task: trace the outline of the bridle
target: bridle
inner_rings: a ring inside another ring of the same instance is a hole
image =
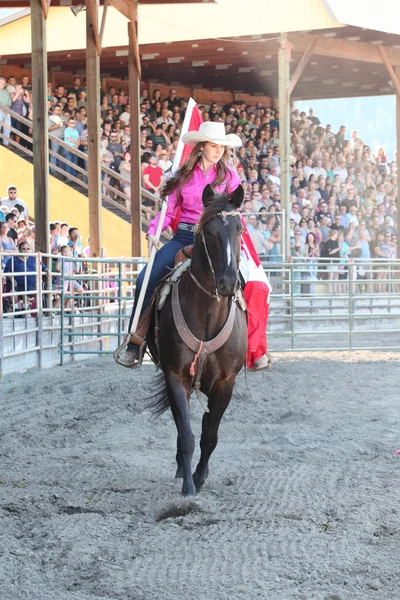
[[[203,287],[194,275],[191,268],[191,264],[189,267],[189,273],[192,279],[197,286],[201,290],[210,297],[220,302],[220,297],[218,291],[214,268],[211,257],[209,253],[203,229],[200,233],[201,239],[207,258],[210,270],[213,276],[215,293],[210,292]],[[222,211],[218,212],[215,216],[220,216],[224,219],[229,216],[234,216],[236,217],[241,215],[240,211],[236,210],[229,211]],[[195,228],[195,233],[198,233],[198,224]]]

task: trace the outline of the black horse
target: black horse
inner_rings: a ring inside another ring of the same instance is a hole
[[[150,352],[157,357],[165,379],[164,389],[154,407],[157,414],[161,414],[170,406],[178,431],[176,460],[178,464],[176,478],[183,477],[182,494],[195,495],[202,487],[208,475],[208,465],[209,459],[217,444],[220,421],[231,399],[235,379],[245,362],[247,347],[247,326],[244,312],[237,306],[236,299],[239,282],[240,237],[243,229],[238,209],[242,204],[244,192],[240,185],[231,196],[227,194],[215,196],[211,187],[207,186],[203,193],[204,210],[196,232],[191,265],[175,286],[147,337]],[[192,458],[195,446],[194,436],[191,428],[189,402],[194,387],[208,397],[208,406],[203,417],[201,441],[201,458],[192,476]],[[158,336],[154,335],[158,326]]]

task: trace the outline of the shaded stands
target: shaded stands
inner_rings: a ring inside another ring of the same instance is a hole
[[[131,124],[132,138],[138,144],[132,147],[134,159],[132,163],[131,194],[132,256],[141,256],[141,204],[140,171],[138,147],[139,141],[139,82],[141,75],[137,30],[137,12],[138,2],[130,0],[112,0],[106,1],[86,0],[86,29],[85,62],[87,77],[88,107],[88,183],[90,238],[90,248],[92,257],[99,257],[101,253],[101,193],[100,170],[100,126],[98,109],[100,88],[100,58],[108,5],[112,5],[128,19],[128,54],[129,90],[132,120]],[[33,115],[33,143],[35,150],[33,157],[35,210],[37,231],[36,238],[36,249],[42,252],[48,252],[49,206],[48,153],[49,138],[47,128],[42,125],[47,122],[47,43],[46,20],[51,6],[83,6],[82,2],[58,0],[8,0],[4,3],[4,8],[31,7],[31,25],[32,93]],[[101,23],[98,14],[98,4],[104,4]],[[145,0],[145,4],[158,4],[160,0]],[[203,0],[189,0],[189,2],[196,3]]]
[[[102,70],[110,78],[124,78],[130,64],[130,74],[139,69],[149,94],[162,83],[176,87],[183,96],[180,88],[190,89],[195,98],[207,89],[218,94],[229,90],[236,98],[245,93],[251,95],[255,104],[257,96],[270,97],[275,105],[279,98],[280,119],[282,131],[280,138],[281,170],[283,175],[282,198],[284,208],[289,208],[289,114],[291,102],[295,100],[393,94],[397,91],[397,141],[400,146],[400,35],[346,24],[330,16],[330,26],[323,28],[313,28],[312,24],[324,19],[311,19],[306,31],[294,31],[281,35],[283,29],[282,12],[280,8],[270,15],[268,33],[228,38],[222,37],[230,24],[223,23],[221,37],[217,39],[195,39],[165,43],[150,43],[140,45],[140,65],[135,41],[102,49],[101,60]],[[65,56],[65,52],[50,52],[48,56],[49,68],[56,82],[59,75],[54,69],[59,65],[71,72],[83,71],[85,64],[85,49],[75,49]],[[306,5],[321,13],[329,9],[305,0],[295,10],[300,14]],[[29,55],[22,54],[6,60],[18,67],[29,61]],[[125,4],[125,15],[129,17],[124,0],[111,0],[110,4],[119,9]],[[10,6],[28,6],[25,0],[9,0]],[[133,85],[138,80],[130,75],[131,94],[136,95]],[[265,12],[271,4],[266,0]],[[135,29],[130,27],[133,37]]]

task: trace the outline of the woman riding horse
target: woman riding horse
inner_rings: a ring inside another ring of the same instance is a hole
[[[241,139],[236,134],[226,134],[223,123],[205,122],[200,125],[199,131],[187,132],[182,138],[184,143],[194,147],[187,161],[166,181],[163,191],[163,197],[168,196],[168,207],[162,229],[164,230],[173,223],[178,210],[180,209],[180,219],[175,236],[157,251],[145,296],[142,311],[143,312],[150,301],[155,289],[160,281],[173,267],[177,252],[194,243],[195,226],[199,223],[203,210],[202,193],[209,183],[217,195],[226,192],[230,194],[240,185],[240,179],[236,171],[227,164],[229,147],[237,147],[242,145]],[[253,372],[270,367],[271,360],[266,350],[266,331],[260,332],[260,323],[265,324],[265,315],[249,314],[259,303],[252,303],[250,297],[247,301],[249,316],[249,339],[249,348],[253,343],[253,348],[248,352],[247,365]],[[140,347],[130,342],[124,355],[119,359],[119,363],[129,368],[135,368],[141,365]],[[157,241],[155,234],[159,218],[159,214],[150,224],[147,235],[149,254]],[[130,322],[130,329],[138,300],[145,270],[143,269],[137,279],[134,305]],[[267,300],[265,300],[265,313],[267,310]]]

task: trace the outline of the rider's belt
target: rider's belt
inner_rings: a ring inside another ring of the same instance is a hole
[[[195,231],[195,226],[194,224],[184,223],[179,223],[178,225],[178,229],[190,232],[190,233],[194,233]]]

